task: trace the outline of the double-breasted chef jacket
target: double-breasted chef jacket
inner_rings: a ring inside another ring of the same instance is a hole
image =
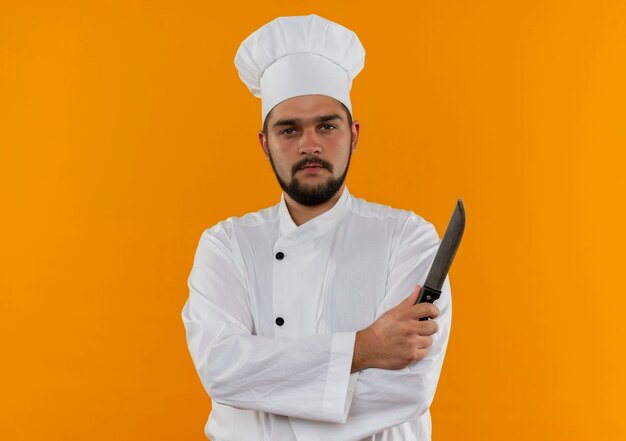
[[[436,304],[441,312],[435,320],[439,327],[427,356],[403,369],[391,370],[371,368],[350,374],[356,332],[370,325],[382,314],[405,299],[418,284],[423,285],[440,241],[434,226],[415,213],[369,202],[352,196],[346,186],[336,204],[325,213],[299,226],[294,225],[282,195],[280,204],[240,217],[232,217],[204,231],[201,236],[188,282],[190,293],[182,312],[190,353],[202,383],[212,400],[212,410],[205,428],[206,435],[213,441],[337,441],[350,440],[423,441],[431,439],[431,420],[429,410],[441,371],[450,331],[452,310],[450,286],[447,277]]]

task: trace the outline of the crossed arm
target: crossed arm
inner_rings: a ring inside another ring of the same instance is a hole
[[[253,319],[247,298],[245,281],[236,270],[224,270],[233,266],[228,246],[206,232],[202,237],[189,281],[190,295],[183,312],[190,352],[203,385],[214,401],[237,408],[258,410],[290,417],[295,431],[313,432],[320,438],[345,435],[364,437],[411,419],[427,411],[433,398],[441,369],[449,335],[451,316],[450,282],[446,279],[438,307],[428,304],[413,305],[420,287],[402,265],[428,266],[429,253],[437,250],[438,238],[433,228],[429,233],[432,245],[421,258],[421,262],[398,263],[397,274],[390,273],[390,290],[380,306],[376,321],[366,328],[355,332],[341,332],[297,338],[270,338],[253,335]],[[427,316],[434,320],[420,321],[416,319]]]

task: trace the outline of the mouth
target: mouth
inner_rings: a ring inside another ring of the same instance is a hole
[[[302,166],[297,170],[302,172],[307,175],[316,175],[322,172],[320,171],[325,169],[324,168],[324,167],[319,164],[309,164]]]

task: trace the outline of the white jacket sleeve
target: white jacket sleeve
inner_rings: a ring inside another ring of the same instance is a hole
[[[435,320],[440,328],[433,336],[433,344],[427,356],[403,369],[398,370],[366,369],[359,372],[348,418],[345,424],[315,424],[299,419],[290,419],[298,440],[317,441],[332,439],[351,440],[359,440],[389,428],[417,418],[428,410],[433,400],[444,359],[451,327],[452,304],[449,279],[446,278],[440,299],[434,303],[440,310],[440,314]],[[389,274],[386,294],[377,311],[377,318],[407,297],[414,289],[417,284],[423,285],[428,271],[433,260],[440,240],[433,225],[412,218],[405,226],[401,241]]]
[[[269,338],[255,335],[253,319],[245,278],[234,262],[228,239],[223,229],[215,227],[204,232],[200,240],[188,282],[190,293],[182,312],[189,350],[202,384],[213,401],[238,408],[255,410],[312,420],[331,422],[346,422],[350,396],[348,388],[354,346],[355,332],[346,332],[292,339],[284,338]]]

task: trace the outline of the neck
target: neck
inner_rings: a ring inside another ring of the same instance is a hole
[[[300,204],[292,199],[290,196],[284,193],[285,202],[290,215],[295,224],[299,226],[320,215],[331,209],[336,203],[343,193],[345,186],[345,182],[336,193],[327,201],[322,204],[314,206],[307,206]]]

